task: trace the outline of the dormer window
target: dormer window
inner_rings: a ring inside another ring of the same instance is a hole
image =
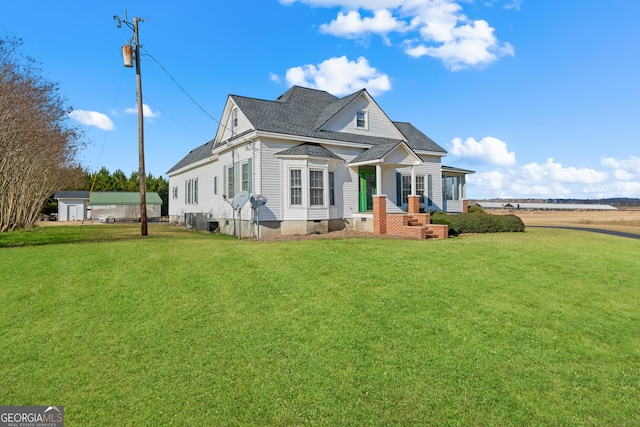
[[[367,116],[366,111],[357,111],[356,116],[356,127],[360,129],[367,129]]]
[[[234,128],[238,126],[238,120],[237,113],[237,109],[233,109],[232,112],[232,127]]]

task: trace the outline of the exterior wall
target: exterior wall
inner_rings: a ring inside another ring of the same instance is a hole
[[[140,205],[90,205],[92,217],[95,221],[102,215],[110,216],[116,219],[140,219]],[[147,204],[147,218],[161,218],[161,206],[157,205]]]
[[[415,166],[415,176],[424,176],[424,193],[416,195],[423,195],[421,206],[425,212],[433,210],[444,210],[442,203],[442,178],[440,157],[434,156],[420,155],[423,163]],[[389,189],[387,195],[398,207],[400,211],[408,211],[408,204],[398,204],[400,196],[397,191],[396,172],[406,175],[411,175],[411,167],[405,167],[396,169],[390,170],[385,175],[385,189]],[[431,175],[432,185],[432,193],[431,204],[429,204],[428,195],[428,176]]]
[[[84,219],[87,204],[87,200],[75,199],[58,199],[58,221],[79,221]]]
[[[339,116],[334,118],[326,124],[323,128],[330,131],[351,133],[372,136],[384,137],[401,140],[402,136],[397,129],[382,110],[373,102],[370,103],[365,96],[362,96],[352,102],[348,109],[344,109]],[[367,115],[367,128],[363,129],[356,126],[356,111],[365,111]]]

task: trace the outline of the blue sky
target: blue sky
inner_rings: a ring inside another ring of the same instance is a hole
[[[366,87],[392,120],[410,122],[450,152],[442,163],[477,171],[469,177],[469,198],[510,197],[573,198],[640,197],[640,17],[640,0],[251,0],[231,2],[185,1],[90,2],[85,0],[35,1],[24,0],[0,2],[0,30],[24,39],[23,51],[39,61],[46,77],[60,84],[61,93],[76,112],[69,118],[85,130],[89,144],[79,158],[91,172],[103,167],[129,174],[138,168],[135,71],[124,67],[120,47],[133,37],[130,28],[117,28],[113,15],[144,18],[140,26],[143,93],[145,108],[145,148],[147,172],[162,175],[191,150],[213,138],[228,94],[273,100],[294,84],[322,89],[340,97]],[[174,80],[198,103],[193,103]]]

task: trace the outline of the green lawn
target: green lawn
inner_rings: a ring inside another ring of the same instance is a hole
[[[0,405],[64,405],[67,426],[210,425],[290,426],[295,425],[361,426],[468,425],[640,425],[640,314],[639,245],[636,240],[575,231],[536,229],[522,233],[480,235],[433,241],[374,239],[258,242],[153,225],[148,238],[140,238],[137,226],[54,227],[38,230],[38,242],[85,242],[0,248]]]

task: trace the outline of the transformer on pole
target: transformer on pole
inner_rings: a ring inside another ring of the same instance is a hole
[[[143,115],[142,88],[140,66],[140,50],[138,26],[138,22],[145,22],[140,18],[134,18],[132,23],[128,22],[127,14],[125,9],[124,15],[124,19],[120,19],[117,15],[113,17],[118,22],[117,27],[121,28],[123,23],[133,30],[134,36],[134,47],[130,42],[122,47],[123,58],[125,67],[132,68],[134,59],[135,61],[137,92],[138,116],[138,140],[139,162],[139,179],[141,236],[148,236],[146,200],[146,177],[144,157],[144,126]]]

